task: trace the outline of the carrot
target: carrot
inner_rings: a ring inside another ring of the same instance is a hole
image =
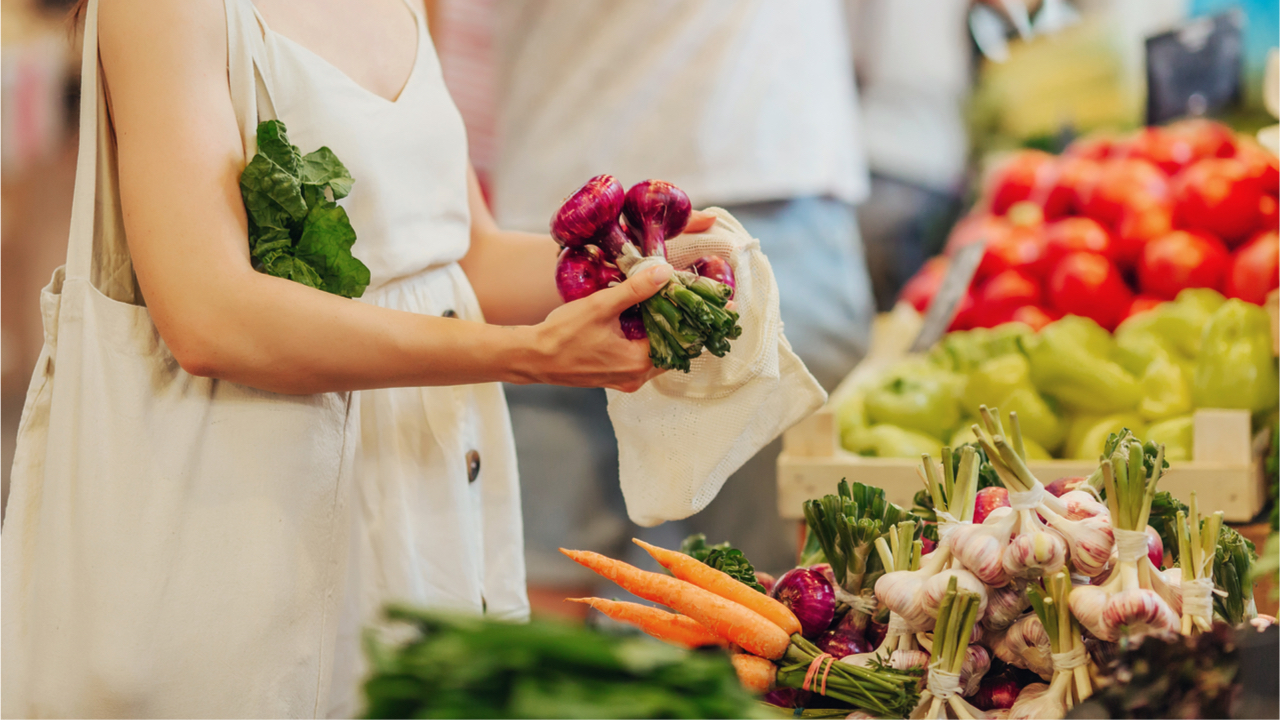
[[[789,635],[800,632],[801,624],[790,609],[775,599],[750,587],[729,575],[686,554],[657,547],[635,538],[635,543],[643,548],[658,562],[676,577],[717,595],[745,606],[773,622]]]
[[[594,598],[565,598],[570,602],[587,604],[611,618],[634,626],[654,637],[669,643],[689,648],[726,644],[722,639],[691,618],[664,610],[636,603]]]
[[[772,661],[749,654],[733,654],[730,658],[742,686],[748,691],[759,694],[767,693],[775,687],[777,668]]]
[[[630,565],[593,552],[568,550],[561,548],[561,552],[580,564],[613,581],[623,588],[642,598],[662,604],[696,621],[720,637],[740,646],[752,654],[771,659],[781,658],[790,644],[789,635],[759,614],[739,604],[676,578],[641,570]]]

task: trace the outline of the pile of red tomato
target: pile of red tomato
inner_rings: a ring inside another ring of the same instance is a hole
[[[953,228],[943,255],[931,259],[904,287],[900,296],[923,313],[938,287],[956,250],[984,238],[988,244],[973,281],[950,329],[988,327],[1019,320],[1038,328],[1065,314],[1083,315],[1112,330],[1127,317],[1176,296],[1185,287],[1207,287],[1260,305],[1280,283],[1280,241],[1278,237],[1280,178],[1276,157],[1249,139],[1237,136],[1224,125],[1205,120],[1183,120],[1167,126],[1146,128],[1128,136],[1094,135],[1077,139],[1059,156],[1029,149],[1015,153],[990,173],[976,208]]]

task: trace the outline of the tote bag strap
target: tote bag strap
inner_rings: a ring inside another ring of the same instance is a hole
[[[99,286],[104,293],[123,301],[132,301],[131,265],[120,216],[113,140],[110,133],[98,48],[98,22],[99,0],[90,0],[85,13],[81,79],[80,134],[66,269],[66,278],[85,280]],[[225,0],[228,43],[228,77],[232,103],[245,147],[246,160],[256,152],[256,129],[259,119],[275,118],[268,77],[261,69],[266,56],[263,33],[265,28],[250,0]],[[126,283],[130,286],[128,291],[119,291]]]

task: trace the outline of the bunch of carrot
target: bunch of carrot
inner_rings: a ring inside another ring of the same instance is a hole
[[[793,687],[812,691],[883,716],[905,716],[918,702],[920,674],[911,672],[899,672],[882,666],[869,668],[847,665],[824,653],[800,635],[800,622],[787,606],[732,577],[689,556],[636,540],[671,576],[646,571],[593,552],[561,550],[567,556],[641,598],[664,605],[676,613],[638,604],[593,598],[570,598],[575,602],[586,603],[614,619],[632,625],[664,641],[691,648],[713,645],[728,646],[736,652],[731,659],[745,688],[761,694],[778,687]]]

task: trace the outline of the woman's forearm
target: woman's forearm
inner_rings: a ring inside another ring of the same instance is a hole
[[[481,240],[473,239],[472,249],[460,263],[472,284],[487,322],[502,325],[529,325],[542,322],[550,311],[562,304],[554,279],[556,260],[560,247],[547,235],[500,231],[494,230]]]
[[[231,381],[271,391],[295,394],[382,387],[452,385],[498,381],[520,383],[534,382],[540,354],[536,328],[499,326],[386,309],[312,290],[296,283],[249,271],[207,288],[206,302],[192,304],[184,313],[187,330],[173,334],[172,350],[182,366],[192,373]]]

